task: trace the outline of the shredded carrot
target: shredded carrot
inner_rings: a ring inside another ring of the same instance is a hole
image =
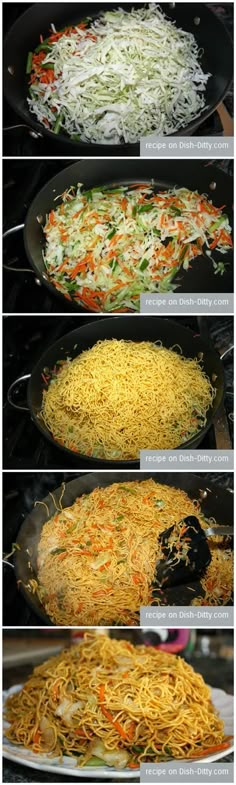
[[[135,585],[138,585],[142,583],[143,581],[142,576],[138,575],[140,574],[135,574],[132,576],[132,580]]]
[[[49,215],[49,221],[50,225],[56,225],[56,223],[55,214],[53,210],[52,210]]]
[[[135,732],[136,726],[136,725],[135,721],[131,721],[130,726],[129,724],[128,735],[131,741],[132,740],[133,740]]]
[[[61,272],[67,265],[69,261],[68,257],[65,257],[61,265],[59,266],[58,271],[59,272]]]
[[[54,71],[53,69],[48,69],[47,71],[43,71],[45,72],[41,75],[39,77],[40,82],[47,84],[49,84],[54,81],[55,78]]]
[[[230,746],[228,741],[225,742],[220,743],[222,744],[216,745],[215,745],[206,749],[199,751],[199,753],[195,753],[194,756],[191,757],[196,758],[203,756],[219,751],[226,749]]]
[[[213,241],[209,246],[212,250],[217,246],[221,236],[221,232],[220,235],[218,234]]]
[[[122,727],[119,722],[114,720],[112,714],[103,706],[105,705],[101,705],[101,710],[104,715],[113,725],[121,737],[125,740],[127,740],[128,739],[127,735]]]
[[[112,588],[105,588],[104,586],[104,589],[101,589],[97,591],[92,593],[92,596],[97,597],[107,595],[105,594],[110,593],[112,592]]]
[[[76,294],[76,298],[80,299],[84,305],[88,306],[89,309],[91,309],[91,311],[100,311],[100,307],[96,304],[94,300],[87,297],[86,296],[79,293]]]
[[[78,730],[73,729],[73,732],[77,735],[83,737],[87,738],[86,737],[86,734],[84,730],[82,729],[76,729]]]
[[[41,732],[38,730],[37,730],[34,735],[33,739],[33,743],[35,744],[39,744],[40,739],[41,735]]]

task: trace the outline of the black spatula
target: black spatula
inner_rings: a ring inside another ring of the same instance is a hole
[[[207,539],[209,536],[224,535],[232,535],[233,531],[230,527],[214,527],[204,530],[195,516],[188,516],[179,522],[171,526],[159,535],[159,541],[162,548],[163,558],[157,563],[156,568],[154,585],[164,588],[188,582],[202,575],[211,561],[211,555]]]

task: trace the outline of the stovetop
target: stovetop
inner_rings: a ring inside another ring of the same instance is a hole
[[[66,454],[47,442],[37,429],[30,417],[29,412],[14,410],[7,400],[7,391],[11,383],[20,376],[30,373],[44,351],[58,339],[75,328],[103,317],[69,316],[54,316],[20,317],[14,316],[4,318],[4,386],[3,393],[4,399],[3,422],[4,439],[3,456],[3,466],[7,469],[31,469],[35,468],[60,469],[72,468],[89,470],[93,466],[75,458],[73,463],[73,456],[67,458]],[[225,349],[233,343],[233,317],[194,317],[178,317],[174,320],[202,335],[203,340],[210,340],[218,351]],[[233,425],[232,421],[233,401],[233,365],[232,352],[224,360],[226,387],[223,414],[229,429],[230,436],[229,449],[233,438]],[[216,435],[213,425],[201,443],[201,449],[214,449],[216,445]],[[22,402],[23,394],[18,403]],[[146,318],[144,317],[134,317],[129,318]]]
[[[80,477],[82,473],[57,472],[43,473],[21,472],[17,474],[9,472],[4,474],[3,481],[3,551],[6,555],[11,552],[12,544],[16,539],[23,520],[32,510],[35,500],[41,500],[63,483],[67,483],[76,477]],[[17,586],[14,570],[9,566],[3,564],[3,625],[8,627],[41,626],[42,622],[29,607]],[[217,473],[203,473],[201,475],[201,481],[228,489],[233,489],[233,474],[225,472]]]
[[[73,313],[73,303],[69,303],[64,297],[63,301],[43,286],[30,266],[24,249],[23,230],[4,239],[3,271],[3,307],[4,313]],[[14,226],[24,224],[28,209],[36,195],[46,183],[58,173],[70,165],[73,161],[69,159],[53,160],[45,160],[15,159],[4,161],[3,169],[3,217],[4,231]],[[207,166],[213,164],[230,176],[233,174],[233,161],[229,158],[222,161],[208,161]],[[81,307],[77,307],[75,312],[88,313]],[[221,279],[217,282],[221,285]]]
[[[4,242],[3,273],[3,308],[5,313],[57,313],[73,311],[73,303],[69,303],[66,299],[62,300],[56,296],[52,296],[48,289],[42,285],[40,281],[30,267],[25,253],[22,229],[18,233],[6,238]],[[25,160],[16,159],[4,162],[3,168],[4,176],[3,192],[4,210],[4,231],[15,225],[23,224],[29,207],[36,195],[46,183],[58,173],[71,164],[73,160]],[[76,308],[77,312],[85,313],[84,308]],[[23,201],[22,198],[22,182],[23,184]]]
[[[36,139],[32,137],[28,130],[24,129],[17,129],[14,131],[8,131],[3,134],[3,154],[6,156],[49,156],[61,155],[61,145],[56,138],[52,141],[46,137]],[[224,24],[233,39],[233,3],[228,3],[216,4],[208,3],[209,7],[214,11]],[[222,135],[222,129],[218,113],[215,111],[210,117],[199,126],[193,135],[202,136]],[[18,3],[4,3],[4,14],[3,18],[4,28],[4,36],[13,24],[22,13],[22,4]],[[23,121],[19,117],[4,99],[3,102],[3,116],[4,128],[11,126],[18,125]],[[231,116],[233,115],[233,84],[224,100],[224,102]],[[115,148],[115,152],[113,154],[117,157],[127,155],[137,155],[136,147],[134,145],[126,154],[123,150],[119,152],[119,147]],[[85,148],[78,144],[76,155],[80,157],[86,156]],[[30,7],[31,3],[24,3],[24,10]],[[101,152],[96,151],[96,155],[105,155],[101,147]],[[111,155],[108,149],[107,156]]]

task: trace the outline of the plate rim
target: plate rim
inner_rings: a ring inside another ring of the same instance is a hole
[[[77,777],[87,779],[95,777],[101,780],[115,779],[119,780],[132,779],[136,778],[140,776],[140,769],[130,770],[126,768],[122,770],[117,770],[112,767],[103,766],[99,767],[70,767],[66,765],[55,764],[51,764],[47,761],[39,763],[37,761],[25,759],[19,759],[15,752],[11,752],[11,741],[7,741],[9,747],[4,745],[4,719],[3,722],[3,731],[2,752],[3,758],[20,765],[24,765],[39,771],[44,771]],[[225,750],[199,759],[199,763],[208,763],[215,762],[234,752],[234,738],[231,745]],[[226,698],[232,709],[232,720],[234,720],[234,695],[220,688],[209,686],[211,691],[213,704],[215,705],[214,698],[217,692],[219,697]],[[4,711],[5,699],[15,692],[21,691],[23,685],[19,684],[15,684],[6,690],[3,690],[2,697],[2,706]],[[191,763],[196,762],[196,759],[183,759],[183,762]],[[179,761],[172,759],[170,762],[174,764]],[[18,745],[21,750],[24,750],[23,745]]]

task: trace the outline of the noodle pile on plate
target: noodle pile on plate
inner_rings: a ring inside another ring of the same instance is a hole
[[[203,516],[199,502],[191,500],[184,491],[148,480],[112,484],[105,488],[96,488],[92,493],[79,497],[73,505],[58,512],[42,526],[37,555],[38,574],[37,580],[31,579],[27,588],[38,596],[51,620],[57,625],[83,626],[112,625],[139,625],[140,606],[162,603],[163,593],[153,595],[156,563],[164,556],[158,538],[160,533],[190,515],[196,515],[202,527],[206,528],[210,524]],[[212,559],[201,581],[203,596],[194,594],[193,604],[217,605],[229,602],[232,594],[233,570],[232,550],[221,547],[222,537],[213,537],[209,542]]]
[[[49,384],[48,389],[44,391],[41,416],[56,441],[73,451],[103,459],[116,460],[138,460],[140,449],[174,449],[195,435],[206,424],[206,414],[212,403],[215,392],[198,359],[187,359],[172,349],[167,349],[158,343],[129,341],[112,339],[98,342],[90,349],[83,352],[74,360],[68,360]]]
[[[199,674],[181,658],[143,645],[136,647],[126,641],[111,640],[105,635],[86,633],[82,643],[65,651],[36,668],[20,692],[7,700],[6,709],[6,719],[11,724],[6,733],[8,739],[36,752],[57,755],[78,755],[78,765],[82,766],[90,763],[93,756],[116,768],[135,768],[142,761],[157,762],[171,758],[180,759],[199,758],[229,745],[224,736],[224,724],[216,712],[212,703],[210,689]]]

